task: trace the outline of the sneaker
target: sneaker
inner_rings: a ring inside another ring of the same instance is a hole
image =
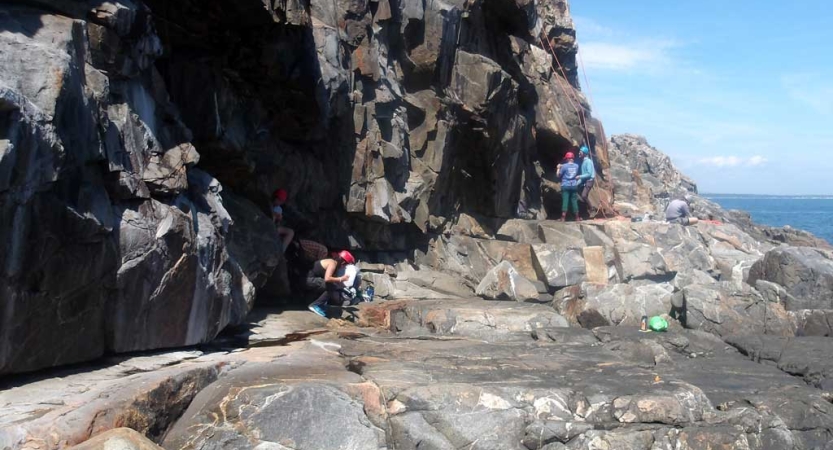
[[[316,305],[310,305],[308,308],[310,311],[322,317],[326,318],[326,312],[320,306]]]

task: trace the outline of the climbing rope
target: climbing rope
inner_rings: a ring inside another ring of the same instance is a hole
[[[569,83],[565,70],[548,39],[545,44],[543,37],[539,36],[542,47],[547,49],[553,58],[558,67],[558,69],[551,63],[552,69],[563,76],[563,81],[558,79],[558,83],[568,101],[572,106],[579,117],[580,124],[583,128],[586,145],[590,145],[589,133],[587,123],[586,110],[581,103],[575,88],[571,84],[568,90],[562,83]],[[614,207],[604,198],[600,194],[599,198],[600,206],[591,217],[595,219],[600,213],[604,218],[608,218],[608,212],[615,216],[617,213]],[[592,95],[583,62],[579,53],[579,61],[584,78],[588,88],[588,93],[591,97],[588,100],[593,107]],[[602,144],[607,154],[607,143],[605,138]]]
[[[564,69],[557,56],[555,51],[547,38],[546,45],[555,62],[558,66],[558,71],[560,71],[564,81],[559,81],[560,86],[578,115],[580,124],[583,129],[585,137],[585,142],[588,146],[590,143],[589,134],[586,122],[585,109],[582,105],[577,93],[572,85],[569,85],[569,90],[561,83],[565,82],[569,84],[568,78]],[[539,40],[544,44],[543,38],[539,36]],[[556,70],[555,66],[552,66],[553,70]]]
[[[587,97],[591,107],[591,109],[595,111],[595,104],[593,100],[593,96],[591,87],[586,72],[580,50],[577,54],[584,81],[588,91]]]

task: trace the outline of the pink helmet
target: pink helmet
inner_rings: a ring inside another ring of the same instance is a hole
[[[354,257],[350,252],[346,250],[342,250],[342,251],[338,253],[339,258],[343,261],[348,264],[355,264],[356,261]]]
[[[565,159],[574,159],[575,157],[575,155],[571,152],[567,152],[565,156]]]

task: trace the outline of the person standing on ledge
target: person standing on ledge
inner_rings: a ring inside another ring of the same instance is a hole
[[[693,199],[690,195],[686,195],[684,198],[672,200],[669,204],[666,210],[666,221],[670,223],[680,224],[685,226],[697,224],[699,220],[695,217],[692,216],[690,209],[690,204]]]
[[[282,226],[283,218],[283,207],[288,197],[287,191],[283,189],[278,189],[273,193],[272,214],[273,221],[278,229],[278,233],[281,238],[283,247],[284,254],[292,241],[294,237],[294,230],[290,228]]]
[[[588,204],[588,197],[594,185],[596,174],[594,163],[590,155],[590,151],[586,144],[581,146],[580,153],[582,159],[580,168],[579,183],[578,191],[580,192],[579,197],[585,204]]]
[[[574,213],[576,222],[581,220],[578,211],[578,177],[579,167],[574,161],[575,156],[572,152],[568,152],[565,156],[566,163],[557,165],[557,176],[561,178],[562,204],[562,214],[560,221],[566,221],[568,207]]]

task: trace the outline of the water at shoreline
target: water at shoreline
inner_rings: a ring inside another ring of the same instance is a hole
[[[753,221],[760,224],[779,227],[788,225],[795,228],[806,230],[828,241],[833,243],[833,197],[829,196],[757,196],[730,194],[703,194],[704,197],[719,204],[725,209],[737,209],[746,211],[751,214]]]

